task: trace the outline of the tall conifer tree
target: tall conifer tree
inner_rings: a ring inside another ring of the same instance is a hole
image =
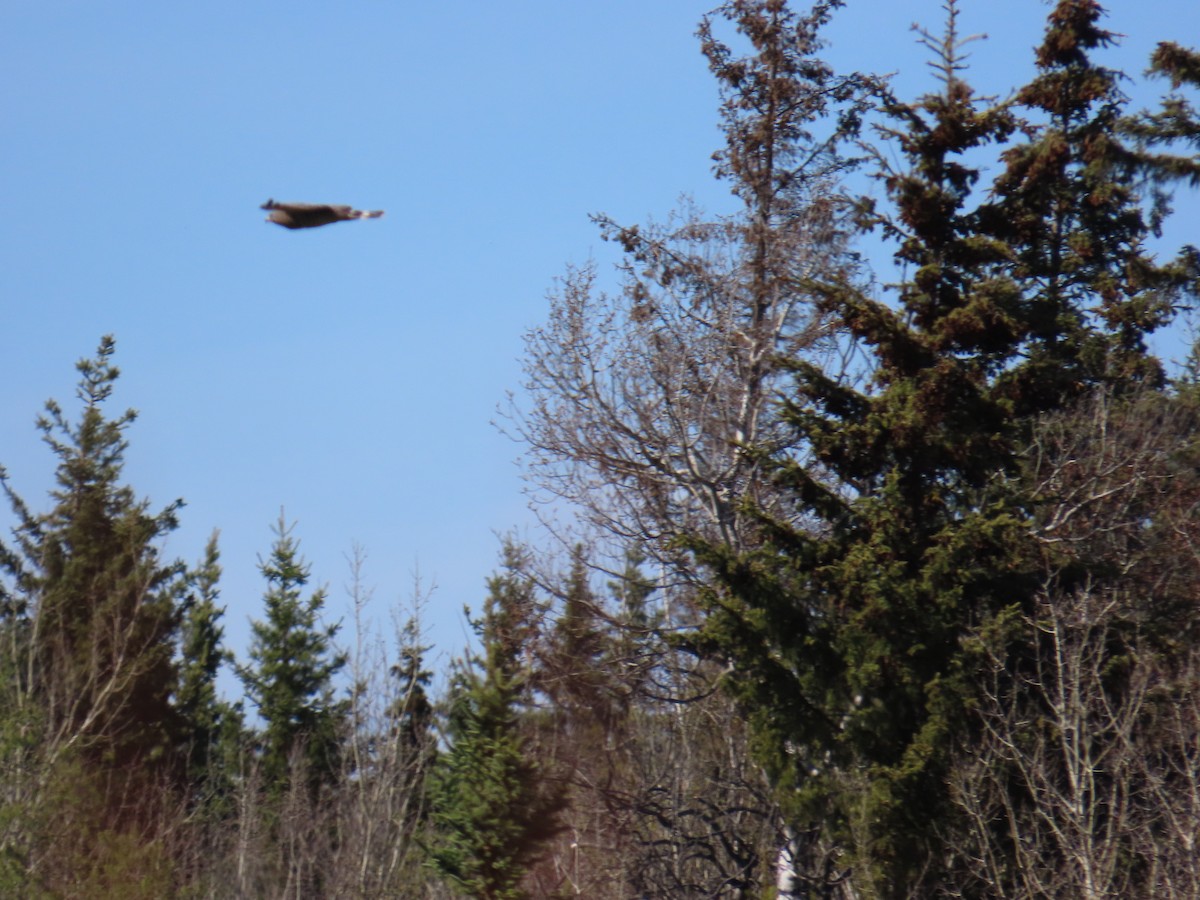
[[[813,280],[826,308],[874,359],[870,382],[862,387],[798,359],[784,414],[813,457],[774,456],[776,478],[794,498],[794,517],[763,516],[764,546],[740,556],[701,541],[697,547],[719,577],[700,645],[734,660],[739,675],[732,682],[751,712],[762,754],[795,826],[820,832],[855,872],[855,889],[869,896],[905,897],[937,881],[948,811],[947,768],[957,742],[967,740],[978,661],[970,639],[982,630],[1002,635],[1029,610],[1041,565],[1027,523],[1034,502],[1018,477],[1036,414],[1067,407],[1090,386],[1153,382],[1160,376],[1143,338],[1169,318],[1173,300],[1193,277],[1187,257],[1168,267],[1155,266],[1144,245],[1154,223],[1141,215],[1149,200],[1137,184],[1168,179],[1171,167],[1119,145],[1121,101],[1114,74],[1090,65],[1087,53],[1112,39],[1095,25],[1100,8],[1089,0],[1062,0],[1051,15],[1035,81],[1018,95],[1016,108],[981,99],[967,83],[956,1],[948,0],[945,36],[920,35],[933,54],[941,88],[912,104],[881,94],[882,140],[894,151],[876,155],[887,202],[859,204],[861,222],[893,242],[902,279],[883,300],[837,279]],[[980,162],[989,147],[1001,149],[1006,165],[990,198],[979,199]]]
[[[71,421],[58,403],[49,401],[37,425],[58,460],[52,510],[34,515],[5,481],[3,486],[18,518],[15,546],[2,554],[13,594],[30,616],[28,634],[33,663],[29,688],[42,706],[54,751],[76,751],[108,775],[110,813],[123,818],[132,796],[128,778],[150,779],[174,768],[171,750],[179,738],[180,720],[170,700],[178,678],[174,657],[185,565],[161,559],[159,544],[177,525],[178,500],[156,514],[121,481],[128,442],[126,432],[137,416],[132,409],[112,419],[104,414],[120,372],[112,362],[116,342],[106,335],[93,358],[80,361],[77,396],[84,406],[78,422]]]
[[[302,763],[310,786],[315,787],[332,779],[338,771],[338,750],[345,705],[336,701],[333,680],[346,663],[346,656],[332,645],[339,626],[320,623],[325,600],[324,589],[315,590],[306,600],[302,592],[310,577],[310,567],[300,554],[299,544],[282,514],[275,528],[276,537],[270,556],[259,565],[267,584],[264,619],[252,622],[251,664],[238,670],[246,691],[264,723],[260,741],[264,777],[269,790],[279,791],[289,784],[294,765]]]
[[[463,892],[483,900],[524,900],[522,881],[558,828],[557,815],[566,797],[530,753],[521,724],[521,713],[530,698],[530,642],[534,636],[538,609],[532,581],[523,573],[519,554],[513,546],[505,549],[505,572],[492,578],[482,617],[472,622],[480,641],[479,654],[456,672],[447,703],[445,738],[449,746],[438,759],[431,786],[432,815],[437,834],[431,857],[436,868]]]
[[[180,679],[175,704],[184,722],[184,738],[189,777],[196,788],[205,782],[213,788],[220,780],[214,768],[220,761],[221,742],[229,737],[229,729],[238,730],[239,716],[237,708],[219,698],[216,682],[220,666],[230,658],[222,644],[224,629],[220,622],[226,609],[218,605],[221,572],[218,536],[215,531],[206,546],[204,561],[190,574],[190,589],[184,602],[179,651],[181,662]]]

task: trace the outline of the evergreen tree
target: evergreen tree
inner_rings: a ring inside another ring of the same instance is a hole
[[[653,580],[646,575],[642,568],[646,560],[643,554],[635,550],[627,550],[624,560],[625,566],[620,576],[609,581],[608,588],[611,597],[618,609],[620,622],[625,629],[643,632],[661,624],[658,616],[651,612],[649,600],[656,590]]]
[[[185,601],[180,643],[181,673],[175,705],[185,723],[189,777],[194,781],[206,779],[215,760],[225,720],[231,712],[227,704],[220,700],[216,688],[217,671],[229,655],[222,648],[223,628],[219,623],[225,608],[217,606],[221,568],[219,562],[218,536],[215,531],[207,543],[203,562],[191,575],[191,589]]]
[[[1167,189],[1182,177],[1200,178],[1200,159],[1144,152],[1134,141],[1155,143],[1174,138],[1172,123],[1124,114],[1126,99],[1119,87],[1122,74],[1094,63],[1092,54],[1116,42],[1117,36],[1099,26],[1103,11],[1094,0],[1061,1],[1050,16],[1044,42],[1036,49],[1037,75],[1015,97],[1014,108],[1022,113],[1022,133],[1028,137],[1004,152],[1005,169],[992,185],[997,201],[988,208],[982,225],[1007,247],[1013,261],[1011,272],[1021,289],[1024,363],[1008,375],[1017,415],[1057,408],[1101,385],[1119,391],[1163,384],[1161,365],[1147,353],[1145,338],[1171,321],[1200,268],[1192,247],[1168,264],[1158,263],[1146,244],[1158,231],[1169,208]]]
[[[262,773],[269,790],[277,793],[289,784],[294,765],[302,763],[311,787],[328,782],[338,774],[340,733],[345,706],[334,699],[333,679],[346,663],[346,657],[332,645],[339,626],[322,626],[320,619],[326,596],[322,588],[303,599],[302,590],[310,578],[310,568],[300,555],[298,543],[281,512],[270,557],[260,563],[260,570],[267,582],[264,619],[252,622],[251,664],[238,670],[246,692],[263,722],[260,742]]]
[[[0,543],[0,671],[5,682],[0,697],[0,758],[4,787],[0,797],[0,888],[9,896],[101,896],[104,889],[142,897],[168,890],[171,862],[161,839],[171,820],[183,767],[178,749],[183,724],[171,701],[178,675],[174,656],[185,570],[182,562],[162,560],[161,543],[177,524],[178,501],[156,514],[122,482],[128,430],[137,415],[131,410],[113,419],[105,414],[120,372],[112,362],[116,344],[104,336],[94,357],[77,363],[82,412],[75,421],[51,400],[36,424],[58,461],[50,511],[36,515],[0,473],[0,481],[16,518],[11,544]]]
[[[956,2],[948,0],[945,37],[921,36],[934,55],[941,89],[909,104],[882,93],[883,137],[897,152],[877,154],[888,204],[860,203],[861,223],[893,241],[902,278],[892,298],[878,299],[835,277],[815,285],[826,308],[874,359],[871,382],[861,387],[797,359],[784,413],[814,458],[774,454],[775,478],[794,498],[792,517],[762,515],[763,547],[740,555],[703,541],[695,544],[719,579],[698,645],[736,663],[734,686],[750,712],[761,752],[797,831],[817,829],[855,869],[855,889],[873,896],[910,896],[937,882],[948,812],[947,771],[954,746],[970,739],[970,711],[981,664],[971,639],[983,629],[995,639],[1019,641],[1012,624],[1029,613],[1042,565],[1028,522],[1036,500],[1021,482],[1022,456],[1037,414],[1066,407],[1089,386],[1152,382],[1159,376],[1143,337],[1165,321],[1188,276],[1186,262],[1158,268],[1144,247],[1153,223],[1139,214],[1147,201],[1136,185],[1168,177],[1170,168],[1117,144],[1120,104],[1112,74],[1091,66],[1086,53],[1111,39],[1094,25],[1100,8],[1085,0],[1062,0],[1052,13],[1035,81],[1018,95],[1018,104],[1048,113],[1045,123],[1020,118],[1015,108],[980,99],[967,84]],[[1009,148],[992,198],[979,200],[980,161],[988,147]],[[798,872],[832,891],[828,872]]]
[[[1140,140],[1146,147],[1153,148],[1164,145],[1190,144],[1194,150],[1200,151],[1200,113],[1188,97],[1179,92],[1185,85],[1193,89],[1200,89],[1200,53],[1180,46],[1172,42],[1161,42],[1152,55],[1149,72],[1152,76],[1168,78],[1172,86],[1172,93],[1163,98],[1160,109],[1156,112],[1146,111],[1123,124],[1130,134]],[[1167,157],[1164,161],[1173,175],[1187,177],[1193,186],[1200,182],[1200,160],[1194,156],[1190,159],[1183,157]]]
[[[432,752],[433,742],[434,707],[428,695],[432,674],[425,666],[425,655],[429,648],[421,644],[418,621],[412,617],[403,626],[399,663],[392,667],[391,674],[397,681],[396,698],[389,711],[406,752],[414,755],[413,762],[418,770],[423,770],[422,761]]]
[[[542,663],[544,687],[560,712],[585,716],[594,724],[609,725],[615,712],[611,667],[607,665],[610,658],[610,638],[602,631],[597,602],[588,583],[588,569],[582,546],[577,546],[572,550],[571,565],[562,601],[562,610],[555,622]]]
[[[583,546],[578,545],[572,550],[571,565],[561,614],[554,625],[564,657],[576,660],[580,667],[596,666],[603,649],[603,638],[597,624],[597,602],[591,590],[588,580],[588,568]]]
[[[523,573],[518,552],[511,546],[505,549],[505,572],[491,579],[482,617],[471,621],[480,641],[480,652],[455,672],[447,703],[445,736],[448,747],[439,758],[432,778],[431,799],[436,836],[430,857],[435,868],[464,893],[485,900],[516,900],[529,896],[521,889],[522,880],[543,852],[545,844],[557,831],[564,793],[531,754],[522,730],[522,709],[530,702],[530,670],[527,662],[539,612],[532,581]]]
[[[172,748],[178,745],[181,721],[171,702],[178,675],[173,652],[178,628],[185,567],[180,561],[162,561],[158,544],[177,526],[178,500],[156,514],[121,481],[128,429],[137,416],[132,409],[111,420],[104,413],[120,371],[111,363],[116,344],[108,335],[101,340],[95,358],[80,360],[77,396],[84,406],[79,422],[72,422],[57,402],[49,401],[37,425],[58,460],[52,510],[35,516],[5,480],[3,486],[16,516],[15,545],[0,554],[10,584],[4,589],[9,613],[28,614],[26,635],[31,656],[26,687],[42,707],[47,728],[45,749],[52,755],[80,752],[88,765],[104,773],[107,814],[121,818],[139,815],[130,779],[144,785],[175,769]]]

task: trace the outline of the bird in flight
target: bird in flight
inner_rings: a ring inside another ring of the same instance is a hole
[[[266,221],[275,223],[289,229],[312,228],[336,222],[355,219],[378,218],[384,214],[383,210],[369,211],[356,210],[347,205],[295,203],[279,203],[270,198],[261,208],[270,211]]]

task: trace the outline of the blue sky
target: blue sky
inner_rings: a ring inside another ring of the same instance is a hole
[[[672,0],[533,0],[504,3],[310,2],[106,3],[6,0],[0,4],[0,199],[0,282],[4,335],[0,368],[0,459],[17,489],[39,509],[54,465],[32,425],[46,398],[72,399],[75,360],[92,353],[101,334],[115,334],[122,377],[112,411],[137,408],[126,478],[157,507],[184,497],[183,523],[167,552],[196,560],[211,529],[221,529],[228,638],[241,652],[263,591],[255,560],[271,546],[271,526],[284,506],[318,581],[329,583],[331,616],[345,611],[346,556],[357,542],[367,553],[365,574],[380,621],[409,595],[414,569],[438,587],[425,613],[430,637],[446,655],[464,641],[461,607],[479,604],[497,558],[497,533],[530,526],[516,464],[519,448],[490,425],[506,392],[520,384],[521,335],[544,315],[546,293],[567,264],[608,256],[587,216],[600,211],[628,223],[665,217],[684,192],[713,209],[728,208],[727,191],[712,180],[710,155],[719,145],[715,91],[693,33],[710,4]],[[939,0],[852,0],[830,30],[829,58],[842,66],[896,72],[902,95],[933,87],[909,24],[918,20],[941,32]],[[1026,76],[1048,7],[1037,0],[963,0],[961,28],[991,35],[973,48],[972,81],[1000,93]],[[1107,26],[1127,36],[1108,63],[1138,73],[1157,40],[1200,43],[1200,5],[1193,0],[1113,0]],[[386,209],[384,219],[293,233],[262,222],[267,197]],[[1200,228],[1195,196],[1180,201],[1179,240],[1195,241]]]

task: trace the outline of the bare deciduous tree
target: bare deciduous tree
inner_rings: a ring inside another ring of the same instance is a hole
[[[723,92],[721,115],[727,146],[715,156],[717,176],[727,182],[742,208],[732,216],[709,217],[690,203],[664,225],[624,227],[604,216],[595,217],[604,237],[621,245],[618,287],[605,289],[596,263],[569,270],[551,296],[546,323],[526,334],[524,398],[510,405],[511,428],[527,448],[527,473],[535,503],[566,499],[599,534],[616,538],[621,552],[632,544],[686,579],[692,571],[672,541],[681,534],[698,535],[740,549],[751,539],[741,504],[748,498],[767,511],[775,507],[756,455],[749,448],[800,452],[776,418],[774,392],[788,376],[777,362],[830,351],[830,322],[816,310],[812,282],[846,277],[856,264],[847,249],[845,219],[837,193],[839,174],[848,164],[839,149],[856,129],[860,81],[836,76],[814,57],[817,30],[834,4],[818,4],[810,16],[798,17],[777,3],[733,2],[718,11],[750,45],[750,54],[740,58],[716,36],[714,23],[706,19],[699,32],[705,54]]]
[[[1003,624],[979,642],[992,671],[979,699],[979,738],[954,769],[955,790],[967,837],[954,843],[963,852],[961,895],[1005,897],[1193,897],[1200,888],[1194,853],[1200,833],[1200,755],[1196,754],[1200,719],[1194,620],[1200,573],[1195,547],[1200,483],[1187,459],[1194,458],[1198,423],[1193,402],[1149,391],[1120,401],[1101,393],[1075,413],[1044,421],[1030,453],[1030,474],[1042,504],[1035,527],[1046,553],[1046,576],[1031,614]],[[1014,646],[1003,633],[1009,627],[1032,638]]]
[[[435,738],[432,729],[432,709],[424,695],[428,674],[424,669],[420,616],[431,590],[414,576],[410,618],[397,629],[398,660],[392,659],[383,643],[374,639],[363,617],[371,594],[362,581],[365,553],[356,547],[350,560],[355,642],[349,659],[353,684],[345,768],[334,807],[336,840],[330,868],[329,889],[331,897],[368,898],[397,895],[402,886],[412,886],[414,897],[423,878],[425,855],[419,841],[427,814],[424,782],[433,759]]]
[[[673,650],[663,636],[657,586],[641,574],[634,560],[602,599],[587,583],[588,566],[578,550],[559,596],[564,606],[553,625],[536,640],[538,692],[547,700],[544,714],[531,719],[538,743],[568,786],[569,807],[563,813],[564,828],[531,881],[532,896],[550,896],[556,891],[605,900],[639,896],[754,897],[772,880],[771,865],[783,834],[767,779],[750,755],[746,730],[729,697],[717,689],[718,667]]]
[[[845,144],[856,136],[866,80],[839,76],[817,59],[818,31],[838,3],[822,2],[801,17],[773,0],[733,0],[700,25],[701,46],[722,93],[720,116],[726,141],[714,169],[740,204],[733,215],[709,216],[689,201],[664,224],[627,227],[603,215],[595,218],[603,236],[621,250],[613,287],[595,262],[569,270],[550,296],[546,323],[526,334],[524,394],[509,403],[508,428],[526,448],[525,465],[533,505],[556,532],[558,512],[579,516],[581,536],[568,527],[563,539],[591,543],[593,564],[617,574],[631,549],[655,567],[652,622],[642,622],[639,657],[616,678],[627,689],[622,730],[604,736],[617,749],[604,760],[591,758],[579,743],[563,749],[576,779],[575,799],[607,825],[603,834],[576,823],[569,854],[557,856],[560,872],[578,872],[587,847],[621,860],[620,888],[660,896],[750,896],[770,882],[775,852],[788,843],[762,772],[753,764],[735,705],[716,690],[721,666],[701,663],[660,636],[696,624],[695,588],[703,579],[678,539],[685,536],[742,552],[755,544],[754,521],[745,508],[789,518],[761,462],[768,455],[798,456],[805,451],[777,416],[777,396],[800,359],[836,368],[841,347],[829,319],[818,310],[819,284],[854,279],[858,263],[848,246],[848,207],[839,195]],[[620,629],[620,615],[597,602],[596,611]]]

